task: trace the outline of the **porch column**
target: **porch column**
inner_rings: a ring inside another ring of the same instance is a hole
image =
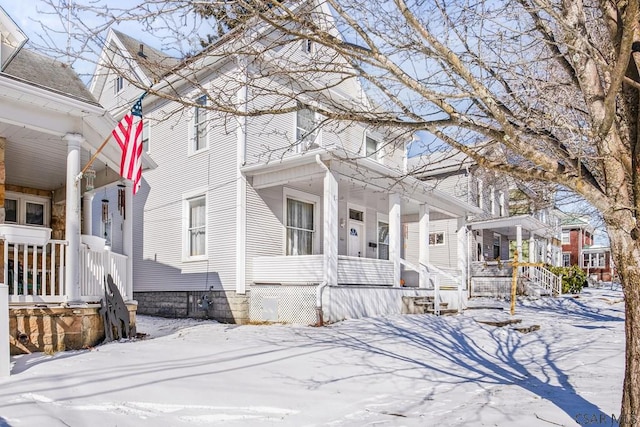
[[[84,193],[83,198],[83,222],[82,224],[83,234],[88,235],[92,235],[92,203],[95,195],[95,191],[89,191]]]
[[[10,362],[9,333],[9,316],[8,293],[8,286],[5,284],[0,284],[0,360],[0,378],[10,376]]]
[[[389,193],[389,258],[393,263],[393,287],[400,287],[401,273],[401,266],[400,262],[401,254],[401,203],[401,199],[399,194],[395,193]]]
[[[522,250],[522,226],[520,225],[516,225],[516,250],[518,254],[518,261],[522,261],[523,257]]]
[[[429,206],[425,204],[421,204],[419,207],[419,263],[425,266],[429,266],[429,231],[430,213]],[[419,287],[424,288],[428,287],[428,276],[423,273],[422,267],[420,267],[419,276]]]
[[[123,223],[123,247],[123,255],[127,255],[126,270],[126,292],[125,301],[129,301],[133,300],[133,219],[133,203],[132,182],[128,181],[124,181],[125,205]]]
[[[535,236],[533,232],[533,231],[530,232],[529,243],[529,262],[536,262],[536,245]]]
[[[323,212],[324,221],[323,224],[323,257],[324,279],[328,285],[338,285],[338,180],[334,172],[327,168],[324,175]]]
[[[470,255],[468,231],[466,223],[466,218],[463,216],[458,218],[457,223],[457,253],[458,261],[457,266],[461,273],[461,278],[462,286],[466,288],[468,277]]]
[[[81,170],[80,148],[83,137],[78,134],[67,134],[65,138],[67,142],[66,183],[65,231],[65,239],[68,243],[66,252],[65,275],[65,297],[68,302],[76,303],[81,301],[81,296],[79,279],[80,238],[80,181],[76,179]]]

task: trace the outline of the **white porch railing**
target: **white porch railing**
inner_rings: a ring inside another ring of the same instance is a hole
[[[537,266],[523,266],[521,272],[521,277],[526,277],[534,283],[540,286],[546,290],[552,295],[562,295],[562,277],[554,274],[549,270],[543,267]]]
[[[64,261],[67,242],[60,240],[49,240],[49,242],[43,245],[11,243],[4,241],[4,282],[9,288],[9,303],[50,302],[62,302],[64,297]]]
[[[8,285],[8,291],[9,302],[13,304],[44,303],[61,303],[66,301],[65,284],[65,259],[68,243],[62,240],[51,240],[43,245],[11,243],[4,241],[4,274],[3,283]],[[104,297],[103,280],[110,273],[125,301],[131,298],[127,293],[126,279],[127,263],[127,256],[113,253],[109,250],[92,250],[85,245],[81,245],[79,264],[80,294],[81,300],[85,302],[97,302]]]

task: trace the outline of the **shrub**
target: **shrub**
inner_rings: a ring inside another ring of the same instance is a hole
[[[562,274],[562,293],[571,293],[575,294],[580,293],[583,287],[587,285],[587,274],[576,265],[568,267],[556,267],[552,266],[546,267],[552,272],[557,275]]]

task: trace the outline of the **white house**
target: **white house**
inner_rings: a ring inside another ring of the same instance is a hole
[[[515,199],[522,190],[516,188],[512,180],[481,168],[467,156],[461,153],[437,152],[409,158],[407,168],[412,174],[439,189],[477,207],[480,211],[469,216],[466,225],[451,219],[432,217],[431,233],[429,237],[429,256],[432,263],[442,268],[456,268],[464,258],[466,264],[457,268],[466,268],[468,272],[469,296],[510,295],[513,253],[517,249],[520,262],[543,263],[559,266],[561,251],[558,220],[552,213],[551,205],[533,209],[530,197],[525,198],[525,209]],[[551,273],[540,267],[533,274],[553,279],[557,293],[559,279],[552,277]],[[417,239],[417,224],[409,224],[409,238]],[[551,287],[549,283],[540,284],[544,287]],[[514,194],[514,200],[509,198]]]
[[[158,167],[144,172],[140,192],[133,198],[133,289],[139,312],[171,316],[207,315],[226,322],[279,321],[314,323],[318,314],[331,321],[351,317],[403,312],[403,296],[433,295],[439,283],[446,280],[457,286],[436,298],[449,301],[451,309],[463,306],[467,271],[459,266],[443,271],[430,264],[427,244],[431,217],[450,219],[463,228],[467,214],[480,212],[479,208],[405,174],[405,142],[391,129],[374,128],[355,123],[324,122],[308,106],[320,101],[309,96],[284,101],[276,94],[289,92],[284,82],[275,78],[260,82],[270,92],[255,97],[256,87],[243,84],[243,74],[255,72],[249,55],[226,54],[242,37],[234,31],[201,53],[181,63],[122,33],[110,31],[90,90],[115,117],[122,115],[146,86],[165,94],[165,98],[147,94],[143,103],[146,151]],[[283,103],[294,107],[290,113],[243,118],[214,113],[206,108],[212,101],[207,88],[224,85],[229,102]],[[107,226],[95,224],[94,235],[105,232],[117,243],[116,188],[97,189],[93,210],[100,211],[103,197],[108,202]],[[362,89],[355,79],[347,79],[318,93],[354,103],[363,103]],[[274,52],[274,62],[280,54],[295,55],[298,60],[310,62],[322,51],[310,48],[307,40],[296,40]],[[420,224],[415,247],[407,248],[405,224],[415,221]],[[269,36],[253,38],[251,42],[266,49]],[[405,255],[410,252],[418,255],[411,263]],[[166,97],[189,102],[189,107]]]

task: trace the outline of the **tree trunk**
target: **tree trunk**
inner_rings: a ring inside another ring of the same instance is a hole
[[[634,240],[630,233],[626,232],[620,228],[610,226],[608,230],[611,242],[612,256],[622,283],[625,299],[625,334],[626,340],[625,363],[625,377],[623,387],[623,393],[619,426],[638,426],[640,422],[640,240]]]

